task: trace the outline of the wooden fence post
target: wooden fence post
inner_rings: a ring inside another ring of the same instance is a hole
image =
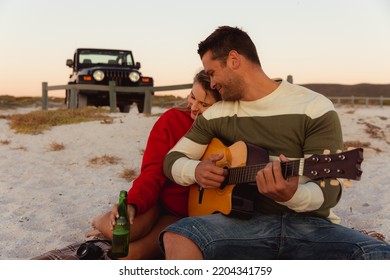
[[[109,81],[109,94],[110,112],[112,113],[116,112],[116,108],[117,104],[116,95],[115,89],[116,83],[115,81]]]
[[[145,92],[144,107],[144,114],[149,114],[150,116],[151,112],[152,98],[151,91],[147,91]]]
[[[48,83],[46,82],[42,82],[42,110],[47,110],[48,108]]]
[[[76,89],[72,88],[70,91],[70,107],[73,111],[74,110],[77,108],[77,101],[78,97],[77,99],[78,91]]]

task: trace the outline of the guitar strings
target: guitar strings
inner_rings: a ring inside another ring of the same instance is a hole
[[[260,164],[248,166],[233,167],[228,169],[228,174],[227,185],[233,184],[248,183],[255,182],[257,173],[259,170],[264,169],[267,163],[263,163],[265,164]],[[299,160],[292,160],[294,161],[282,162],[281,165],[282,171],[285,178],[298,175],[299,168],[300,162]]]

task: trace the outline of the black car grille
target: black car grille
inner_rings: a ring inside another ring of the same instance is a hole
[[[117,86],[123,86],[133,84],[130,80],[129,77],[129,71],[125,71],[109,70],[105,70],[105,75],[107,80],[110,81],[115,81]]]
[[[113,78],[114,80],[119,79],[128,78],[129,72],[125,71],[116,71],[108,70],[110,71],[105,71],[105,75],[110,79],[112,80]]]

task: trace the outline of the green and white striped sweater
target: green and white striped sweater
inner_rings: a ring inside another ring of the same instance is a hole
[[[176,145],[166,156],[164,164],[164,172],[171,179],[182,185],[187,186],[195,183],[195,169],[207,146],[214,137],[218,138],[226,145],[230,145],[240,140],[268,149],[270,160],[277,160],[281,153],[291,159],[295,159],[309,156],[313,154],[321,154],[326,148],[333,153],[343,148],[341,125],[337,114],[331,101],[322,95],[303,87],[282,81],[278,88],[273,92],[265,97],[255,101],[218,102],[201,115],[196,121],[193,127]],[[273,212],[288,209],[298,212],[309,212],[327,218],[333,222],[338,223],[340,219],[330,211],[339,201],[342,191],[341,186],[330,186],[330,180],[325,180],[325,187],[319,187],[319,181],[312,181],[305,177],[301,177],[297,192],[289,201],[281,203],[273,201],[261,195],[259,199],[264,206],[264,211]]]

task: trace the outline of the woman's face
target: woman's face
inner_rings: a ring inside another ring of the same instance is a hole
[[[216,101],[211,92],[206,93],[205,89],[202,87],[200,83],[196,82],[193,85],[191,92],[188,98],[188,101],[191,112],[191,117],[194,119],[199,115],[203,113],[206,109],[216,102]]]

